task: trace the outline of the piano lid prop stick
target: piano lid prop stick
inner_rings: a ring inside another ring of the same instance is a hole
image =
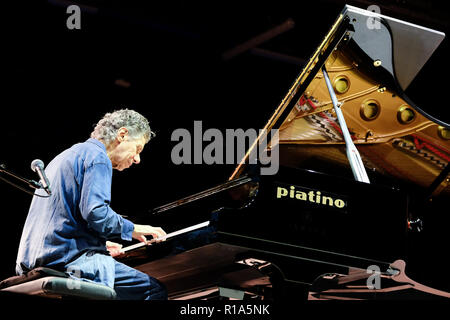
[[[347,127],[346,122],[341,109],[341,105],[338,101],[331,83],[327,71],[324,65],[322,68],[324,78],[332,101],[336,114],[337,118],[343,134],[344,140],[346,144],[346,151],[349,162],[354,176],[356,180],[361,182],[370,183],[368,176],[361,158],[359,153],[357,149],[352,140]]]
[[[146,242],[141,242],[121,249],[119,253],[124,253],[129,251],[132,250],[149,245],[155,242],[162,241],[172,237],[192,231],[198,229],[208,226],[210,224],[210,220],[202,223],[185,228],[169,233],[164,236],[156,238]]]

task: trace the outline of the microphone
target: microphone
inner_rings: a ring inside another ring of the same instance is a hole
[[[44,169],[44,162],[38,159],[34,159],[31,164],[31,168],[33,171],[38,173],[42,187],[47,193],[48,195],[52,195],[51,194],[50,184],[46,176]]]

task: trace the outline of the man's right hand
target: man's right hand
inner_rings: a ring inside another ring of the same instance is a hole
[[[154,239],[165,236],[166,234],[163,229],[159,227],[155,227],[148,225],[143,225],[135,224],[134,226],[134,230],[132,234],[132,238],[147,243],[148,241],[146,237],[146,236],[151,235]]]

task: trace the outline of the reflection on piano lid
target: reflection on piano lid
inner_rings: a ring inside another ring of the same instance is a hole
[[[266,125],[266,130],[279,129],[280,164],[323,171],[345,174],[349,171],[349,163],[346,155],[343,137],[321,69],[325,65],[335,91],[352,138],[370,175],[378,174],[394,181],[405,182],[425,188],[435,183],[432,193],[450,196],[449,172],[439,177],[450,161],[450,125],[430,116],[413,103],[405,94],[405,90],[444,38],[443,33],[416,25],[350,6],[346,6],[319,47],[312,56]],[[230,179],[238,177],[244,170],[249,151]]]
[[[184,235],[187,246],[182,253],[173,254],[170,247],[177,239],[145,248],[140,256],[125,262],[159,279],[167,286],[170,299],[207,299],[217,295],[297,301],[302,299],[343,298],[411,297],[405,286],[430,296],[449,297],[447,293],[419,285],[404,275],[405,265],[400,262],[405,256],[408,210],[408,196],[405,191],[388,185],[362,183],[343,177],[341,169],[349,171],[342,134],[321,70],[324,65],[331,79],[354,143],[361,153],[365,166],[387,177],[430,188],[430,192],[448,197],[450,191],[447,178],[450,159],[450,126],[428,115],[405,96],[404,91],[444,37],[442,33],[349,6],[346,6],[265,126],[266,130],[279,129],[280,171],[274,176],[255,176],[247,164],[249,156],[264,136],[256,140],[226,183],[153,210],[147,222],[176,230],[203,221],[211,212],[211,202],[206,209],[202,204],[209,199],[239,199],[236,208],[212,200],[216,210],[206,238],[200,230]],[[368,268],[378,267],[381,277],[389,280],[387,286],[365,294],[354,291],[350,281],[365,280]],[[171,254],[160,258],[152,251],[167,245]],[[377,28],[369,28],[366,21],[375,17],[380,22]],[[324,162],[331,170],[325,173]],[[391,284],[400,280],[404,285]]]

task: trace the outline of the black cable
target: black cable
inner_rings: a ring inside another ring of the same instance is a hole
[[[0,179],[13,186],[33,196],[37,196],[43,198],[47,198],[50,196],[44,196],[37,194],[30,192],[32,191],[27,190],[16,184],[12,182],[1,176],[0,175]]]

